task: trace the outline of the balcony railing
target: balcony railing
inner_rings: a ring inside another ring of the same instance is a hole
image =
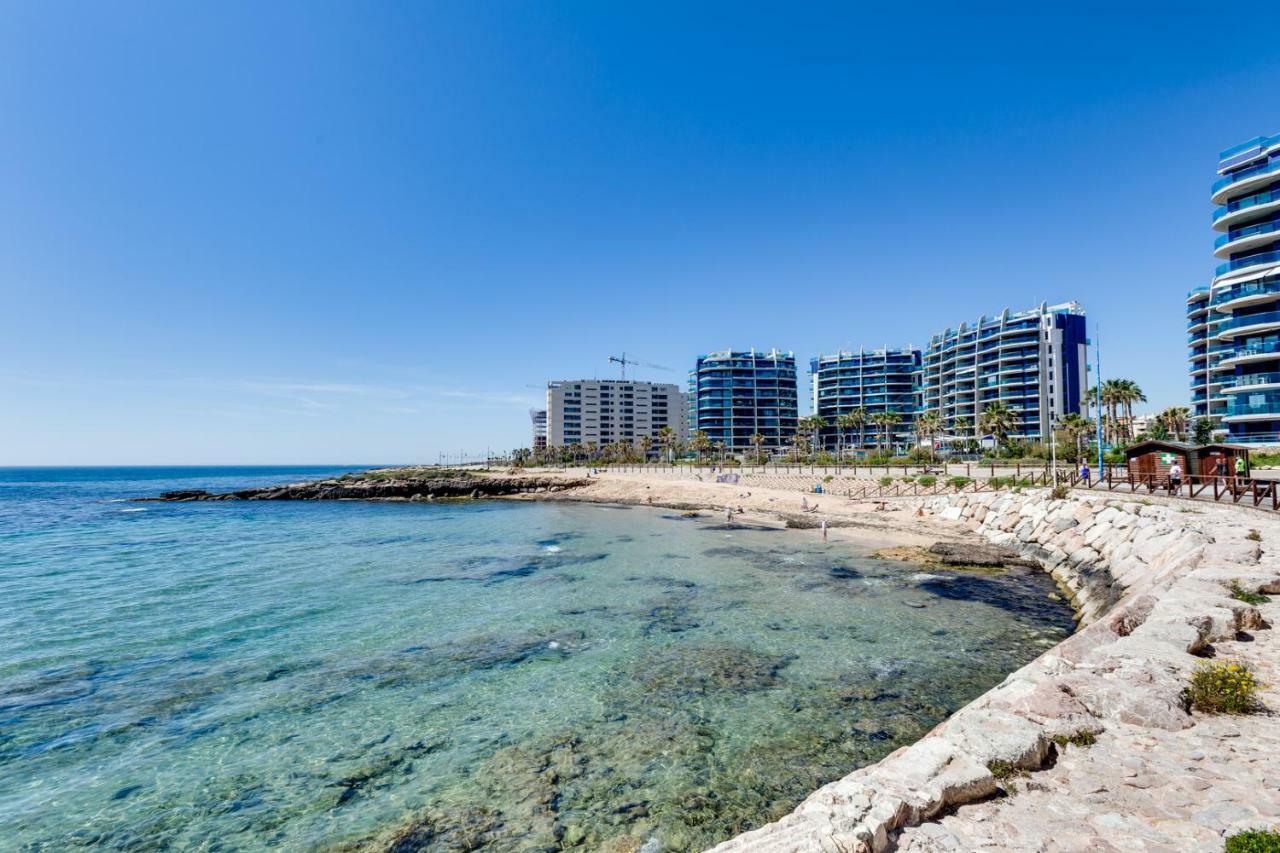
[[[1261,175],[1280,172],[1280,158],[1245,169],[1227,175],[1215,182],[1210,191],[1215,194],[1222,189],[1238,182]]]
[[[1276,294],[1280,300],[1280,282],[1272,282],[1253,282],[1237,285],[1217,291],[1212,298],[1211,305],[1216,306],[1242,298],[1255,295]]]
[[[1216,330],[1218,334],[1235,329],[1267,324],[1280,324],[1280,310],[1261,313],[1237,316],[1220,322]]]
[[[1214,212],[1212,218],[1214,222],[1230,213],[1280,200],[1280,190],[1264,192],[1230,201],[1227,205],[1217,208]]]
[[[1245,237],[1276,232],[1280,230],[1280,219],[1237,229],[1231,229],[1228,233],[1221,235],[1215,240],[1214,249],[1219,248],[1226,244]]]
[[[1280,384],[1280,372],[1269,372],[1265,373],[1247,374],[1235,378],[1234,382],[1227,386],[1233,388],[1241,388],[1259,385]]]
[[[1275,414],[1280,420],[1280,394],[1270,393],[1249,394],[1239,395],[1234,399],[1228,402],[1225,413],[1227,417],[1266,414]]]
[[[1231,260],[1218,266],[1215,275],[1220,276],[1230,272],[1255,266],[1280,263],[1280,251],[1273,250]]]

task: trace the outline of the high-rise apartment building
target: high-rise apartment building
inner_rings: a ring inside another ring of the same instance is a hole
[[[1007,309],[997,317],[981,317],[972,325],[965,323],[932,336],[923,355],[920,410],[939,413],[943,432],[948,435],[978,435],[982,412],[992,401],[1000,401],[1015,414],[1016,424],[1008,437],[1036,441],[1046,440],[1054,423],[1066,413],[1081,411],[1088,384],[1086,319],[1083,307],[1073,302],[1010,313]]]
[[[689,376],[689,432],[703,431],[715,445],[722,444],[731,451],[753,450],[752,436],[763,435],[763,448],[775,450],[790,446],[795,440],[798,414],[798,396],[795,354],[774,349],[766,352],[753,350],[715,352],[699,356]]]
[[[594,380],[554,381],[547,384],[546,442],[555,447],[576,444],[594,444],[598,447],[620,441],[635,445],[645,436],[654,440],[653,453],[657,453],[659,433],[665,427],[670,427],[678,441],[687,441],[686,406],[683,393],[676,384],[623,380]]]
[[[1221,261],[1209,286],[1192,292],[1187,299],[1192,412],[1213,417],[1225,427],[1229,442],[1280,444],[1280,135],[1254,139],[1221,152],[1218,166],[1219,180],[1212,186],[1213,226],[1219,233],[1213,252]]]
[[[530,415],[532,427],[532,448],[536,451],[545,450],[547,443],[547,410],[543,409],[531,409],[529,413]]]
[[[841,444],[846,452],[875,450],[884,447],[884,428],[875,423],[876,416],[890,413],[898,415],[898,422],[889,426],[890,445],[898,450],[914,444],[914,424],[921,373],[922,357],[920,349],[883,349],[845,351],[816,357],[810,361],[813,412],[828,422],[820,438],[823,447],[831,451]],[[858,411],[865,421],[860,429],[840,430],[837,418]]]

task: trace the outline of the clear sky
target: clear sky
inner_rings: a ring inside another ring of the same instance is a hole
[[[527,445],[529,408],[547,379],[616,375],[606,357],[624,351],[675,370],[639,374],[680,383],[697,353],[729,347],[793,348],[802,359],[841,347],[923,344],[931,333],[982,314],[1077,298],[1100,324],[1105,372],[1138,380],[1155,409],[1187,400],[1184,295],[1212,273],[1209,189],[1221,148],[1280,128],[1280,42],[1207,2],[1037,12],[1020,3],[961,12],[903,3],[881,12],[855,4],[584,2],[261,3],[3,2],[0,32],[0,464],[434,462],[439,451]]]

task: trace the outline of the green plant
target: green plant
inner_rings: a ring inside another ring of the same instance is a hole
[[[903,476],[900,480],[904,483],[912,483],[916,479],[912,476],[908,475],[909,476]]]
[[[1067,498],[1069,494],[1069,490],[1067,486],[1063,485],[1056,485],[1053,489],[1051,495],[1054,500],[1062,500]]]
[[[1234,834],[1226,839],[1224,853],[1280,853],[1280,832],[1269,829],[1251,829]]]
[[[931,487],[935,485],[937,481],[937,476],[925,474],[918,477],[916,481],[920,486],[927,487]]]
[[[946,483],[957,491],[961,490],[972,482],[970,478],[963,476],[955,476],[948,479]]]
[[[1075,747],[1088,747],[1094,745],[1097,740],[1095,733],[1088,730],[1081,730],[1069,735],[1053,735],[1052,740],[1060,747],[1065,747],[1069,745]]]
[[[1245,538],[1251,541],[1255,541],[1259,542],[1262,541],[1262,536],[1259,530],[1251,529]]]
[[[884,476],[879,479],[879,484],[883,487],[887,487],[893,484],[894,480],[892,476]]]
[[[1232,580],[1230,587],[1231,597],[1242,602],[1254,605],[1270,603],[1270,597],[1261,593],[1249,591],[1242,587],[1239,580]]]
[[[1026,771],[1011,763],[997,760],[988,763],[987,768],[1008,795],[1014,795],[1018,792],[1018,788],[1014,780],[1028,775]]]
[[[827,475],[823,477],[823,483],[827,483],[831,482],[834,478],[834,476],[832,475]]]
[[[1212,661],[1199,666],[1193,674],[1191,684],[1186,691],[1186,698],[1192,709],[1207,713],[1244,714],[1254,712],[1258,707],[1257,692],[1263,687],[1246,664],[1235,661]]]

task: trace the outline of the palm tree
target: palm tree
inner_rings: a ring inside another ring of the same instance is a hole
[[[700,462],[703,458],[705,453],[711,449],[712,443],[707,433],[701,430],[696,430],[690,442],[690,447],[697,455]]]
[[[865,448],[865,427],[868,421],[868,415],[864,407],[858,407],[850,412],[848,416],[851,424],[858,432],[858,452],[861,453]]]
[[[933,438],[940,432],[941,422],[939,414],[935,411],[927,411],[915,417],[915,431],[918,439],[925,439],[929,445],[930,459],[934,459],[934,451]]]
[[[596,458],[598,451],[597,443],[588,441],[582,446],[588,460],[591,460]]]
[[[1057,425],[1058,429],[1065,433],[1075,449],[1075,458],[1079,458],[1083,454],[1082,439],[1088,436],[1093,430],[1093,423],[1075,411],[1062,416]]]
[[[1129,439],[1133,438],[1132,428],[1133,422],[1133,407],[1135,403],[1146,402],[1147,398],[1138,384],[1132,380],[1122,379],[1120,383],[1120,401],[1124,407],[1126,415],[1126,428]]]
[[[1181,440],[1182,435],[1188,431],[1188,425],[1191,413],[1187,407],[1170,407],[1158,416],[1160,421],[1164,423],[1175,441]]]
[[[1006,443],[1008,435],[1014,428],[1017,422],[1016,414],[1002,401],[996,400],[987,404],[979,418],[979,426],[985,432],[991,433],[995,439],[998,447],[1002,446]]]
[[[820,416],[816,415],[811,415],[801,419],[798,424],[798,433],[808,438],[811,454],[816,453],[821,431],[822,429],[826,428],[828,424],[826,420]]]
[[[755,433],[750,438],[750,442],[755,449],[756,463],[760,464],[763,457],[763,446],[767,439],[763,434]]]
[[[647,462],[649,457],[649,453],[653,446],[654,442],[653,437],[646,435],[640,438],[638,443],[642,453],[643,461]]]
[[[846,439],[849,430],[859,428],[861,421],[860,417],[851,412],[838,415],[835,420],[837,429],[838,441],[838,452],[839,458],[843,459],[847,443]]]
[[[886,448],[892,449],[891,428],[902,420],[901,415],[896,412],[889,411],[874,414],[871,418],[872,423],[879,427],[883,430],[883,441],[878,445],[882,451]]]
[[[667,455],[669,463],[673,461],[673,452],[676,439],[674,430],[669,426],[662,426],[658,432],[658,439],[660,444],[664,449]]]

